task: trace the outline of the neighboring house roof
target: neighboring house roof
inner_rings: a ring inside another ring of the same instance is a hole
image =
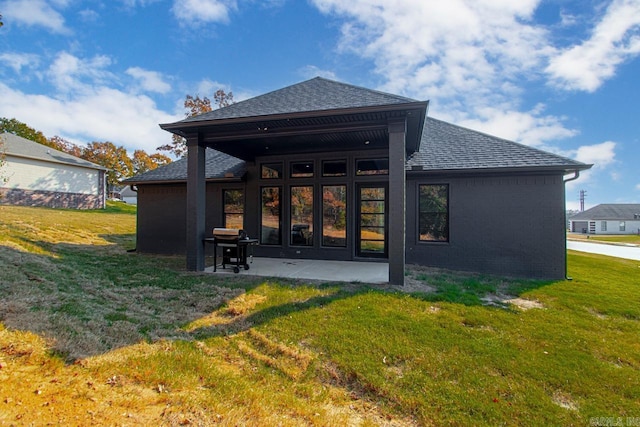
[[[551,153],[493,136],[428,117],[425,122],[420,151],[411,156],[407,162],[407,169],[433,171],[478,170],[518,168],[557,169],[573,170],[588,169],[589,165]]]
[[[212,149],[206,149],[205,172],[205,179],[209,180],[224,179],[238,179],[242,177],[246,171],[245,162],[236,158]],[[125,184],[130,185],[149,182],[178,182],[187,180],[187,157],[158,168],[122,181]]]
[[[418,102],[417,100],[334,81],[319,77],[312,79],[232,104],[224,108],[214,110],[197,116],[184,119],[180,122],[192,122],[264,116],[271,115],[356,108],[411,103]]]
[[[108,170],[104,167],[69,154],[7,132],[0,134],[0,139],[2,142],[2,149],[6,155],[31,159],[54,163],[101,170]]]
[[[588,220],[640,220],[640,204],[599,204],[599,205],[577,214],[569,218],[571,221]]]

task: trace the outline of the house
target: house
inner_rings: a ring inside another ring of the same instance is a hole
[[[0,170],[0,177],[7,179],[0,181],[0,204],[28,206],[42,206],[56,208],[97,209],[105,207],[105,168],[82,159],[10,133],[2,133],[0,137],[5,163]]]
[[[137,203],[137,191],[131,186],[124,186],[119,192],[119,199],[126,203],[136,205]]]
[[[126,180],[125,184],[138,186],[137,250],[148,253],[186,254],[188,270],[203,271],[206,248],[202,240],[210,236],[214,227],[241,227],[251,236],[260,239],[255,255],[267,257],[384,261],[389,263],[389,283],[403,284],[405,263],[523,277],[564,278],[566,270],[564,178],[573,179],[589,165],[428,117],[428,103],[321,78],[315,78],[194,117],[160,127],[187,139],[188,158]]]
[[[585,211],[579,213],[569,218],[570,228],[571,232],[590,234],[603,234],[607,235],[620,234],[640,234],[640,204],[600,204]]]

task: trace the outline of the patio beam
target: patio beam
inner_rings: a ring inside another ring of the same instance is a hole
[[[188,151],[187,160],[187,190],[186,235],[186,268],[190,271],[203,271],[205,258],[204,246],[205,226],[205,212],[206,192],[205,169],[205,156],[206,146],[197,133],[187,135],[187,147]]]
[[[388,193],[389,217],[388,236],[389,284],[404,286],[405,260],[405,253],[406,205],[406,177],[405,173],[406,155],[406,140],[407,124],[406,119],[393,119],[388,121],[389,139],[389,189]]]

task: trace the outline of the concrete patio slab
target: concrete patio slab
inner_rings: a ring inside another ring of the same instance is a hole
[[[239,275],[249,275],[265,277],[275,277],[329,281],[354,282],[377,284],[388,284],[389,272],[388,262],[366,262],[296,259],[270,258],[262,258],[254,257],[249,270],[241,269]],[[219,268],[215,274],[234,274],[231,268],[223,269]],[[213,266],[205,268],[205,272],[213,272]]]

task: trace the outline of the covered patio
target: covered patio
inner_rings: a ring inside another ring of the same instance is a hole
[[[242,270],[238,275],[248,275],[264,277],[272,277],[324,281],[354,282],[374,284],[386,284],[389,280],[389,264],[385,262],[368,262],[303,259],[294,259],[254,257],[248,270]],[[228,274],[235,275],[232,269],[222,269],[219,265],[216,274]],[[204,271],[213,274],[214,267],[209,265]]]

